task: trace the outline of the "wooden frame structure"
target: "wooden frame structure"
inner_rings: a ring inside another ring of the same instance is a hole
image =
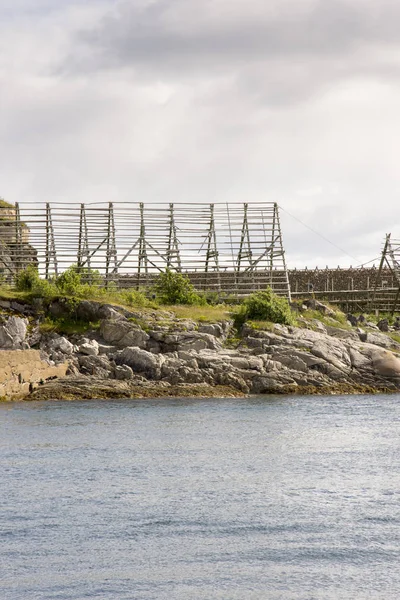
[[[397,284],[397,290],[390,313],[393,315],[399,300],[400,294],[400,240],[393,240],[389,232],[385,237],[385,242],[383,247],[381,259],[375,282],[374,286],[374,290],[372,298],[372,302],[374,302],[376,294],[378,283],[380,280],[382,271],[385,266],[389,268]]]
[[[23,203],[15,205],[15,210],[10,217],[10,209],[3,215],[0,207],[0,244],[2,230],[11,225],[15,230],[14,243],[18,256],[14,272],[26,266],[27,260],[24,256],[28,246],[36,252],[39,272],[47,279],[57,275],[74,263],[86,273],[95,268],[105,277],[106,282],[114,281],[120,286],[137,288],[151,284],[157,274],[167,269],[187,273],[197,289],[214,291],[228,295],[243,296],[269,286],[278,294],[291,299],[278,207],[277,203],[254,203],[234,204],[220,203],[200,204],[180,203],[158,204],[130,203],[91,203],[83,204],[57,203],[38,205]],[[22,237],[21,222],[29,233],[29,244]]]

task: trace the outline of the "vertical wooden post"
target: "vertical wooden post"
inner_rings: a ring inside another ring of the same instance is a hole
[[[372,297],[369,304],[371,305],[374,302],[379,278],[381,276],[382,270],[385,260],[387,260],[386,255],[390,241],[391,233],[387,234],[386,233],[386,237],[381,259],[378,271],[376,276],[375,279]]]
[[[275,238],[276,220],[277,212],[277,208],[275,205],[273,213],[272,227],[272,231],[271,235],[272,245],[270,253],[269,275],[270,281],[270,286],[272,290],[273,284],[273,268],[274,254]]]
[[[207,286],[207,275],[209,271],[210,264],[210,260],[214,258],[214,268],[217,272],[217,280],[218,292],[220,289],[220,276],[218,255],[218,251],[217,247],[215,225],[214,204],[210,204],[210,217],[209,228],[207,238],[208,239],[205,265],[206,281]]]
[[[15,265],[16,274],[23,268],[22,255],[22,228],[20,216],[20,212],[19,203],[16,203],[15,206],[15,258],[16,256]]]
[[[54,273],[58,277],[58,267],[56,251],[54,233],[50,204],[46,202],[46,245],[45,268],[45,278],[49,280],[50,272],[50,263],[53,259]]]
[[[117,255],[115,235],[115,223],[114,216],[113,203],[110,202],[108,210],[107,229],[107,235],[106,258],[106,287],[108,287],[109,283],[110,266],[113,261],[114,265],[112,272],[117,273],[118,268]]]
[[[90,273],[91,267],[91,259],[89,247],[88,229],[87,222],[85,206],[82,202],[80,210],[80,217],[79,230],[78,245],[77,264],[79,268],[80,268],[86,265]]]
[[[238,266],[238,271],[240,271],[242,259],[247,258],[251,267],[252,263],[252,253],[251,248],[249,231],[248,222],[248,204],[244,202],[243,209],[243,220],[240,243],[237,262]],[[244,250],[245,244],[247,245],[247,251]]]
[[[146,244],[146,233],[144,215],[144,204],[140,203],[139,207],[140,215],[140,226],[139,241],[138,264],[138,278],[137,287],[140,287],[141,271],[143,268],[147,279],[148,271],[147,251]]]
[[[287,292],[287,297],[289,302],[291,302],[291,294],[290,285],[286,263],[285,258],[285,253],[283,245],[283,241],[279,215],[279,208],[277,203],[274,203],[274,213],[276,221],[276,228],[278,233],[277,238],[274,242],[274,248],[277,241],[279,242],[279,252],[281,255],[285,278],[285,285]]]
[[[181,260],[180,256],[179,243],[177,237],[173,203],[169,203],[169,230],[167,246],[166,259],[168,270],[172,265],[172,261],[174,257],[176,260],[176,271],[181,272]]]
[[[230,240],[231,252],[233,271],[235,296],[237,297],[238,291],[238,283],[236,267],[235,260],[234,247],[233,245],[232,230],[230,214],[229,205],[227,202],[226,204],[228,223]]]

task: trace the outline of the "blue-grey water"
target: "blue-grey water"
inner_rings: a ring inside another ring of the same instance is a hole
[[[0,600],[67,599],[203,600],[308,599],[399,599],[400,591],[400,396],[305,397],[264,397],[230,400],[171,400],[23,403],[0,405]]]

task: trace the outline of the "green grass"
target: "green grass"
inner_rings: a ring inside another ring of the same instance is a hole
[[[396,342],[399,343],[400,343],[400,333],[390,332],[385,335],[387,335]]]
[[[99,321],[93,322],[75,320],[66,318],[54,319],[50,317],[46,317],[44,321],[40,324],[39,329],[42,334],[49,333],[56,333],[64,335],[81,334],[87,333],[89,331],[97,330],[100,324]]]
[[[0,198],[0,208],[11,208],[15,209],[15,205],[9,203],[4,200],[5,199]]]
[[[270,321],[261,320],[257,320],[253,319],[246,322],[246,325],[249,326],[255,330],[263,331],[270,331],[272,332],[276,324]]]
[[[334,327],[342,329],[351,330],[352,326],[348,322],[345,314],[337,309],[331,306],[328,307],[335,311],[335,316],[329,316],[323,315],[320,311],[316,310],[307,310],[299,314],[295,319],[295,325],[299,327],[304,327],[308,325],[312,326],[312,321],[316,320],[320,322],[325,326]],[[306,324],[298,319],[303,319],[308,323]]]
[[[228,305],[217,305],[213,306],[209,305],[199,306],[195,305],[191,306],[183,305],[172,305],[170,306],[164,305],[160,308],[171,312],[181,319],[189,319],[201,323],[212,323],[231,319],[231,315],[232,307]]]
[[[0,287],[0,300],[8,300],[12,301],[13,300],[27,301],[27,302],[31,300],[31,296],[26,292],[19,292],[9,286],[2,284]]]

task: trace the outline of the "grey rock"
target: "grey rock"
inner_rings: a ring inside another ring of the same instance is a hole
[[[161,368],[165,360],[165,357],[161,355],[151,353],[139,347],[127,347],[114,358],[117,365],[129,365],[135,373],[143,373],[152,379],[159,379],[161,376]]]
[[[16,301],[11,301],[10,308],[14,311],[22,314],[26,314],[28,315],[32,313],[32,312],[31,308],[29,304],[22,304]]]
[[[196,349],[200,343],[205,344],[205,348],[218,351],[221,350],[222,346],[219,340],[215,336],[205,333],[193,332],[185,335],[183,340],[180,340],[180,347],[179,349],[183,350],[192,349]]]
[[[346,316],[348,323],[354,327],[356,327],[358,324],[358,318],[354,315],[350,313]]]
[[[114,370],[114,375],[115,379],[120,380],[131,380],[134,378],[134,374],[132,368],[127,365],[117,365]]]
[[[325,325],[320,321],[317,319],[313,319],[312,322],[313,328],[317,330],[317,331],[325,334],[327,333],[327,329]]]
[[[368,368],[370,365],[371,361],[369,357],[363,354],[358,350],[354,348],[349,348],[349,354],[351,362],[351,365],[353,368],[358,370]]]
[[[329,336],[341,339],[359,339],[358,331],[348,330],[340,328],[330,326],[326,326],[326,331]]]
[[[122,318],[118,319],[106,319],[101,322],[100,329],[100,334],[105,341],[111,344],[119,347],[134,346],[141,348],[145,347],[149,337],[147,333],[143,331],[140,327]]]
[[[262,371],[264,368],[264,362],[262,358],[253,356],[249,356],[247,357],[238,355],[233,357],[227,357],[227,359],[234,368],[247,370],[251,370]]]
[[[285,386],[286,390],[288,385],[295,389],[299,386],[292,377],[280,373],[277,377],[277,373],[268,373],[265,375],[259,376],[253,379],[251,385],[251,391],[254,393],[280,393]]]
[[[222,370],[218,372],[218,374],[222,373],[226,373],[230,372],[241,378],[245,381],[249,383],[254,379],[260,377],[260,375],[267,374],[264,370],[261,374],[259,371],[248,369],[229,369],[229,366],[226,370]]]
[[[100,304],[97,302],[86,300],[82,300],[77,307],[76,312],[79,319],[90,322],[91,321],[97,321],[99,318],[98,313]]]
[[[250,390],[250,386],[239,374],[229,371],[224,371],[219,373],[215,379],[215,383],[221,385],[225,385],[230,386],[243,392],[247,394]]]
[[[347,351],[342,345],[330,343],[326,341],[322,340],[316,343],[315,343],[311,350],[312,354],[323,359],[325,361],[342,371],[348,371],[352,365]],[[332,342],[337,341],[332,339]]]
[[[104,344],[98,343],[99,354],[101,355],[105,354],[106,355],[112,355],[118,350],[117,346],[115,346]]]
[[[151,339],[151,338],[147,341],[146,345],[146,349],[150,352],[157,354],[161,352],[161,344],[154,339]]]
[[[288,367],[288,368],[303,372],[307,372],[308,366],[304,359],[302,354],[298,353],[294,353],[290,351],[286,351],[282,350],[284,351],[273,353],[270,358],[275,362],[278,362]],[[309,358],[307,355],[307,359]]]
[[[392,348],[400,350],[400,344],[392,339],[388,336],[383,333],[377,332],[367,332],[367,342],[371,344],[385,348]]]
[[[114,318],[114,319],[125,318],[116,308],[111,305],[95,301],[85,300],[81,300],[76,308],[76,314],[79,319],[86,321],[97,321],[101,319]]]
[[[78,357],[79,367],[80,372],[84,374],[91,375],[102,378],[107,378],[114,375],[114,367],[110,360],[105,355],[101,356],[94,356],[84,355]]]
[[[99,353],[99,345],[97,341],[95,340],[88,340],[79,345],[79,352],[86,355],[97,356]]]
[[[268,340],[257,337],[252,337],[250,336],[245,338],[244,343],[250,348],[263,350],[265,346],[269,345],[268,344]]]
[[[51,355],[54,353],[60,353],[69,356],[73,354],[75,350],[74,346],[68,339],[63,336],[56,336],[46,341],[44,347],[44,349]]]
[[[26,342],[27,328],[28,322],[26,319],[14,316],[10,316],[4,323],[0,325],[0,348],[5,349],[18,349],[22,348],[22,344]]]
[[[196,354],[196,360],[198,364],[199,368],[209,368],[216,369],[220,370],[227,367],[227,363],[226,359],[217,352],[209,351],[206,349],[204,349]],[[180,355],[181,351],[177,354]]]
[[[372,361],[373,367],[378,374],[387,377],[400,377],[400,359],[392,353],[388,351],[377,351],[373,354]]]
[[[377,324],[378,329],[382,332],[389,332],[389,323],[387,319],[381,319]]]
[[[368,334],[362,328],[358,327],[356,329],[356,333],[358,334],[360,341],[365,342],[367,341]]]
[[[317,310],[322,314],[328,316],[334,316],[335,312],[327,306],[313,298],[309,299],[308,299],[304,302],[304,306],[305,306],[309,309],[313,310]]]
[[[218,338],[223,338],[225,333],[223,328],[221,324],[217,323],[213,324],[207,323],[208,324],[203,323],[198,325],[198,331],[201,333],[205,333],[209,334]]]
[[[56,318],[60,318],[68,316],[71,312],[71,308],[66,299],[61,299],[51,302],[48,308],[50,315]]]

